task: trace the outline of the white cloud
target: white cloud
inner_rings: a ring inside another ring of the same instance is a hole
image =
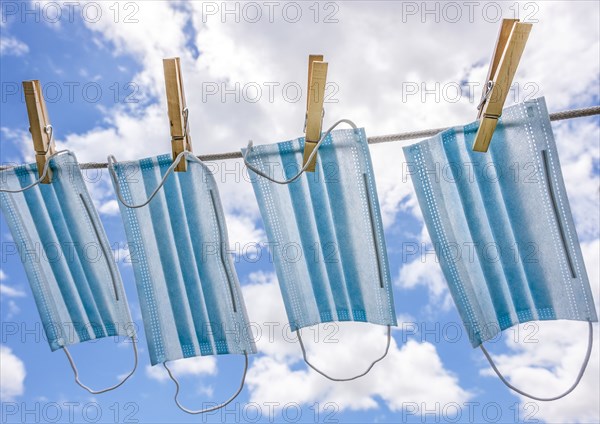
[[[430,311],[439,309],[446,310],[450,309],[453,304],[447,285],[428,233],[427,228],[424,224],[418,240],[411,248],[405,247],[406,258],[412,257],[409,263],[404,263],[400,269],[399,275],[394,281],[395,285],[404,289],[413,289],[419,286],[426,286],[429,296],[429,303],[427,307]],[[414,254],[412,249],[413,246],[417,250]]]
[[[535,327],[539,330],[533,335],[530,326],[528,330],[522,325],[518,327],[517,333],[508,330],[505,340],[510,350],[510,354],[493,355],[494,360],[500,370],[514,386],[532,394],[543,397],[556,395],[567,389],[574,381],[580,369],[587,347],[588,327],[586,323],[562,320],[537,322]],[[598,422],[600,418],[600,408],[598,402],[600,395],[600,351],[598,347],[599,331],[597,322],[594,326],[594,344],[592,354],[585,374],[578,387],[570,394],[564,398],[553,402],[537,402],[536,418],[557,422]],[[600,267],[599,263],[600,239],[592,242],[583,244],[584,258],[595,298],[596,307],[598,308],[598,293],[600,278]],[[519,337],[515,340],[514,334],[529,335],[535,337],[536,343],[524,343],[524,337]],[[490,368],[481,369],[481,375],[497,378]],[[530,399],[519,395],[522,403],[535,402]]]
[[[114,259],[117,264],[122,264],[127,266],[131,266],[132,262],[131,253],[127,245],[123,247],[118,247],[117,249],[113,249],[113,253]]]
[[[227,230],[231,249],[235,252],[242,255],[252,253],[256,250],[255,247],[258,243],[267,242],[266,235],[262,229],[256,227],[256,220],[248,216],[233,214],[226,214]]]
[[[144,98],[140,104],[104,110],[107,128],[98,128],[83,134],[71,134],[64,139],[64,145],[77,151],[81,160],[104,161],[108,153],[118,153],[118,159],[133,159],[169,151],[168,129],[161,58],[180,55],[190,114],[190,128],[196,153],[236,151],[252,138],[258,145],[300,136],[304,115],[304,95],[294,103],[283,99],[281,87],[288,82],[297,83],[305,91],[305,60],[308,52],[321,51],[330,63],[329,78],[338,88],[334,101],[326,104],[325,126],[342,117],[353,119],[360,126],[365,126],[369,136],[465,123],[475,118],[475,106],[465,94],[457,102],[447,96],[424,95],[424,89],[469,81],[481,85],[497,32],[498,23],[485,19],[479,7],[472,23],[468,22],[466,8],[461,23],[435,23],[430,14],[425,23],[418,14],[397,25],[399,16],[404,16],[402,2],[350,2],[339,5],[339,23],[314,25],[300,38],[296,37],[298,26],[287,23],[278,11],[272,24],[265,9],[260,23],[236,22],[231,14],[223,23],[220,15],[203,15],[203,2],[173,5],[166,2],[142,3],[135,15],[137,23],[113,22],[110,18],[88,25],[100,47],[116,55],[126,55],[136,59],[143,69],[133,78]],[[553,24],[535,25],[516,79],[522,86],[515,100],[520,101],[533,93],[523,88],[525,83],[534,83],[548,97],[551,110],[566,108],[572,103],[590,101],[599,71],[595,53],[598,49],[597,13],[591,13],[589,2],[571,2],[567,4],[540,4],[535,18]],[[399,210],[414,210],[416,204],[410,181],[403,178],[401,145],[414,141],[373,146],[372,152],[384,225],[390,226]],[[219,184],[226,211],[257,218],[258,212],[249,183],[238,178],[234,184]],[[240,102],[230,95],[222,102],[223,88],[243,87],[250,83],[263,87],[261,100],[253,104],[242,93]],[[439,39],[454,53],[435,61],[440,50]],[[277,83],[274,101],[270,101],[265,83]],[[217,84],[219,93],[206,97],[205,84]],[[406,82],[420,87],[417,95],[407,95]],[[108,213],[117,212],[113,204],[101,201],[101,208]],[[418,47],[398,50],[407,40],[418,41]],[[102,15],[113,16],[107,2]],[[515,13],[508,5],[501,5],[506,14]],[[362,51],[363,56],[347,55],[348,51]],[[478,43],[464,43],[465,37],[482,41]],[[308,6],[303,6],[303,13],[313,16]],[[195,57],[190,46],[202,53]]]
[[[396,285],[405,289],[412,289],[418,286],[424,286],[428,289],[429,295],[429,301],[436,307],[442,305],[444,310],[448,310],[452,304],[447,285],[439,264],[433,254],[423,257],[419,257],[411,262],[404,265],[400,270],[399,276],[394,282]],[[429,248],[434,249],[430,244]]]
[[[242,286],[243,294],[248,310],[248,314],[253,326],[260,327],[260,333],[254,335],[258,351],[267,355],[278,361],[296,360],[300,358],[299,348],[295,342],[296,338],[289,330],[289,326],[284,329],[284,325],[288,322],[284,310],[283,300],[274,273],[256,272],[249,275],[248,279],[250,283]],[[294,342],[289,342],[290,338]]]
[[[255,273],[250,276],[251,284],[242,286],[250,316],[261,328],[261,336],[257,341],[257,349],[264,354],[254,360],[248,373],[247,382],[251,402],[279,402],[279,406],[291,402],[306,404],[334,402],[340,410],[363,410],[377,408],[380,397],[393,412],[402,409],[408,399],[419,404],[433,406],[433,402],[466,402],[472,395],[460,386],[457,377],[444,367],[433,344],[410,341],[400,348],[392,338],[388,356],[374,367],[368,375],[358,380],[341,384],[333,382],[302,365],[301,351],[295,334],[290,334],[282,300],[273,274]],[[302,331],[309,360],[333,376],[348,376],[361,372],[384,351],[386,342],[385,328],[363,323],[330,323],[309,328]]]
[[[186,376],[215,375],[217,371],[216,362],[216,358],[212,356],[201,356],[197,357],[180,359],[167,364],[177,379]],[[169,377],[167,372],[161,364],[158,364],[154,366],[146,365],[146,374],[148,378],[163,382],[169,380]]]
[[[26,293],[25,292],[21,290],[4,284],[0,284],[0,297],[25,297]]]
[[[100,214],[102,214],[110,216],[118,215],[119,213],[119,206],[116,200],[109,200],[99,206],[98,210]]]
[[[418,206],[416,200],[409,175],[403,167],[406,162],[402,150],[402,145],[399,143],[386,143],[384,144],[372,146],[370,150],[374,165],[374,172],[377,188],[379,203],[381,211],[383,223],[386,229],[396,222],[396,217],[398,212],[403,211],[410,213]]]
[[[204,397],[208,398],[212,398],[214,395],[214,388],[211,386],[206,386],[202,385],[198,387],[197,392]]]
[[[0,56],[10,56],[8,55],[17,56],[22,56],[28,53],[29,49],[28,45],[14,37],[3,34],[3,35],[0,39]]]
[[[598,183],[598,171],[594,169],[600,161],[600,127],[596,118],[565,121],[552,124],[560,157],[561,166],[571,208],[574,216],[577,232],[581,241],[590,241],[600,237],[600,228],[596,214],[589,211],[600,211],[600,199],[598,195],[599,188]]]
[[[8,278],[7,274],[1,269],[0,270],[0,281],[4,280]]]
[[[14,300],[9,300],[8,305],[8,312],[6,315],[6,320],[10,320],[20,313],[21,310]]]
[[[14,354],[10,348],[0,344],[0,396],[3,401],[10,401],[24,394],[25,390],[24,382],[26,374],[25,366],[22,360]]]
[[[533,26],[516,78],[523,83],[530,82],[536,85],[536,97],[542,95],[547,96],[550,110],[563,110],[574,104],[589,104],[597,101],[598,76],[600,72],[600,63],[597,59],[597,53],[600,49],[600,29],[598,25],[599,3],[575,2],[548,2],[546,3],[537,3],[540,7],[540,11],[536,17],[540,22]],[[531,88],[523,91],[523,95],[532,94]],[[575,56],[583,60],[574,60]]]

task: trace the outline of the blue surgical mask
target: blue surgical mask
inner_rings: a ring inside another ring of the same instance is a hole
[[[109,157],[109,167],[117,195],[130,249],[149,351],[152,365],[162,363],[177,386],[175,398],[177,405],[187,413],[201,413],[220,408],[232,401],[242,389],[246,369],[237,393],[225,403],[207,410],[191,411],[178,403],[179,384],[165,362],[202,355],[243,354],[247,370],[248,355],[256,351],[250,331],[246,310],[234,266],[228,252],[228,240],[224,216],[216,183],[209,169],[198,159],[189,152],[182,152],[175,161],[166,155],[129,162],[117,162],[113,157]],[[186,172],[172,172],[180,160],[188,160]]]
[[[480,346],[501,379],[508,384],[496,368],[482,343],[494,337],[503,330],[527,321],[569,319],[589,322],[590,338],[588,354],[574,388],[582,375],[591,351],[592,322],[597,321],[594,303],[561,172],[557,150],[544,98],[506,108],[493,136],[488,153],[473,152],[472,147],[479,123],[447,130],[427,140],[404,148],[408,166],[426,224],[452,295],[474,347]],[[551,399],[532,396],[510,386],[522,394],[538,400],[554,400],[566,394]]]
[[[117,388],[132,375],[137,365],[137,354],[134,329],[120,275],[113,258],[110,246],[96,210],[90,198],[74,153],[62,151],[55,154],[48,160],[42,175],[52,171],[51,184],[41,184],[36,164],[18,166],[0,171],[0,197],[3,212],[24,265],[45,332],[52,351],[63,349],[74,371],[77,384],[95,395]],[[118,384],[107,389],[93,390],[81,383],[73,360],[66,346],[110,336],[124,336],[132,338],[135,355],[134,369]]]
[[[390,327],[396,322],[384,236],[373,172],[365,132],[347,120],[353,129],[332,131],[340,121],[324,134],[313,154],[318,151],[316,172],[303,173],[304,138],[273,144],[249,147],[242,151],[246,164],[251,171],[252,182],[273,254],[276,271],[291,329],[296,331],[306,360],[300,329],[322,323],[334,321],[359,321],[388,326],[388,348]],[[308,365],[326,377],[338,381],[351,380],[365,374],[349,378],[331,378],[307,361]]]

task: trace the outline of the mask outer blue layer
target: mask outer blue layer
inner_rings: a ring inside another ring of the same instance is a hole
[[[308,326],[331,321],[360,321],[383,325],[396,325],[389,270],[382,224],[371,162],[364,129],[332,131],[318,150],[317,165],[315,173],[304,173],[298,180],[286,185],[278,185],[251,172],[252,183],[266,229],[285,306],[292,331]],[[256,168],[277,179],[287,179],[295,175],[302,168],[304,138],[290,141],[253,147],[246,158]]]
[[[550,320],[565,319],[596,322],[597,318],[593,299],[565,188],[553,134],[544,98],[506,108],[493,136],[488,153],[474,152],[472,148],[478,127],[478,122],[444,131],[428,140],[403,148],[426,225],[452,295],[469,335],[471,343],[475,347],[513,325],[534,320]]]
[[[112,251],[94,205],[90,198],[75,156],[68,152],[59,154],[50,160],[50,168],[53,173],[51,184],[39,184],[20,193],[0,193],[2,209],[24,266],[50,347],[54,351],[66,346],[89,340],[118,335],[131,337],[135,334],[120,275],[112,256]],[[36,164],[30,164],[0,171],[0,185],[2,189],[17,190],[32,184],[39,178]]]
[[[154,198],[144,207],[133,209],[119,203],[129,245],[152,365],[177,359],[202,355],[254,353],[256,349],[250,333],[247,315],[235,269],[228,253],[229,247],[226,226],[216,183],[210,171],[204,164],[189,160],[187,172],[173,172]],[[118,162],[114,167],[124,200],[130,204],[142,204],[158,185],[172,161],[170,154],[131,162]]]

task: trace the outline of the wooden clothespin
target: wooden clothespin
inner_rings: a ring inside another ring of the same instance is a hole
[[[495,48],[486,80],[486,85],[483,90],[481,102],[479,106],[478,119],[481,119],[480,124],[473,147],[473,151],[487,152],[493,134],[500,116],[511,85],[533,24],[519,22],[519,19],[503,19],[501,28]]]
[[[29,130],[32,135],[39,178],[41,177],[45,166],[50,156],[55,153],[55,148],[52,135],[52,131],[46,106],[39,80],[22,81],[30,126]],[[49,167],[46,175],[40,183],[47,184],[51,183],[52,177],[52,172]]]
[[[169,118],[173,161],[183,150],[192,151],[191,137],[189,132],[188,119],[188,112],[185,97],[179,57],[173,58],[163,59],[164,72]],[[181,160],[175,169],[176,172],[185,172],[187,169],[187,160]]]
[[[305,142],[303,158],[303,167],[307,162],[309,157],[315,148],[321,137],[323,114],[323,107],[326,81],[327,75],[328,63],[323,61],[323,55],[309,55],[308,78],[308,89],[305,128]],[[316,155],[305,170],[308,172],[314,172],[316,165]]]

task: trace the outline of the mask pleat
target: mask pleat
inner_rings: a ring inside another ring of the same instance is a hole
[[[50,215],[57,237],[62,243],[68,242],[72,245],[65,245],[65,249],[73,261],[70,267],[71,273],[88,320],[92,325],[87,330],[92,330],[96,339],[109,335],[117,335],[113,324],[117,316],[112,314],[108,304],[117,298],[113,281],[111,270],[100,273],[98,268],[93,266],[93,262],[112,263],[112,258],[105,258],[105,249],[110,254],[111,250],[101,246],[102,240],[98,240],[84,245],[74,242],[88,236],[96,238],[96,230],[99,226],[87,212],[95,210],[88,204],[83,204],[85,198],[79,193],[65,189],[64,184],[52,184],[40,187],[49,211],[61,210],[60,215],[54,212]],[[86,211],[81,218],[77,219],[80,211]],[[72,205],[78,205],[79,209],[73,209]]]
[[[186,210],[180,181],[188,176],[184,173],[174,178],[168,178],[164,186],[166,212],[169,218],[170,227],[177,256],[177,266],[181,271],[180,289],[181,295],[179,302],[180,314],[186,317],[180,321],[184,324],[188,335],[185,345],[182,340],[182,349],[184,357],[192,357],[201,354],[198,335],[201,334],[201,328],[196,328],[196,322],[201,323],[204,316],[202,312],[203,305],[199,297],[201,284],[196,265],[198,263],[193,250],[188,223],[185,214],[191,212]],[[170,161],[160,162],[161,174],[161,179],[170,165]]]
[[[163,299],[168,297],[164,280],[159,284],[161,270],[160,261],[156,261],[158,248],[148,207],[138,209],[122,208],[120,202],[119,204],[127,233],[128,244],[131,255],[131,262],[138,287],[139,300],[150,357],[157,362],[163,362],[167,356],[177,354],[171,351],[177,348],[174,344],[165,344],[163,333],[176,333],[172,319],[164,319],[165,311],[159,309],[157,299]],[[120,165],[115,165],[115,172],[119,181],[124,199],[129,203],[139,203],[145,199],[146,191],[143,185],[143,167],[152,167],[152,160],[143,160],[135,163],[131,162]],[[140,225],[141,221],[146,225]]]
[[[329,139],[325,144],[321,157],[324,164],[336,164],[338,176],[337,180],[328,181],[326,185],[330,205],[331,205],[333,229],[335,233],[335,241],[339,259],[344,275],[344,285],[345,291],[340,291],[339,296],[348,298],[350,302],[350,310],[338,310],[338,321],[366,321],[366,309],[363,299],[364,295],[373,296],[379,295],[374,289],[368,293],[363,293],[363,286],[372,284],[372,288],[377,287],[377,279],[371,268],[365,265],[365,258],[374,253],[364,241],[362,232],[370,231],[371,223],[366,223],[364,213],[367,207],[365,198],[361,198],[359,193],[362,185],[362,169],[355,161],[352,149],[347,146],[331,146]],[[347,140],[351,143],[355,140]]]
[[[314,298],[317,310],[312,313],[317,315],[315,324],[325,317],[332,319],[334,304],[328,284],[328,277],[321,254],[322,241],[318,232],[314,213],[324,214],[328,212],[321,210],[316,211],[312,199],[310,187],[306,179],[300,179],[294,183],[286,185],[289,194],[290,204],[297,228],[302,229],[298,232],[299,240],[299,245],[286,245],[284,254],[290,259],[294,256],[299,256],[298,262],[307,270],[310,284],[306,286],[312,288],[312,293],[308,298]],[[297,149],[288,149],[284,146],[279,147],[280,156],[279,160],[283,168],[285,178],[289,178],[298,172],[298,160],[302,160]],[[315,172],[311,177],[318,177]]]
[[[323,163],[331,164],[330,159],[325,159],[331,150],[326,143],[320,151],[322,160],[317,161],[315,174],[307,174],[307,182],[313,207],[310,211],[314,217],[318,239],[317,251],[309,251],[312,255],[324,265],[326,272],[326,278],[321,280],[327,284],[323,284],[333,301],[331,315],[321,310],[321,320],[325,322],[335,320],[341,321],[348,318],[351,307],[351,302],[347,287],[347,282],[342,264],[340,241],[335,230],[334,212],[335,206],[331,204],[330,199],[329,186],[337,176],[333,177],[325,170],[333,168],[329,165],[323,168]],[[302,159],[298,158],[300,164]]]
[[[181,196],[187,217],[187,229],[189,236],[185,236],[189,244],[188,248],[193,261],[189,266],[194,270],[193,284],[186,284],[188,304],[191,309],[194,321],[194,327],[200,350],[201,355],[216,354],[216,347],[212,335],[218,334],[218,323],[222,322],[219,309],[220,303],[216,299],[218,286],[210,283],[213,279],[209,272],[215,252],[218,247],[212,244],[210,234],[206,234],[206,220],[200,219],[203,213],[210,213],[210,200],[203,189],[199,186],[194,178],[189,178],[186,174],[178,176],[182,193],[198,192],[198,196]]]
[[[50,190],[41,189],[37,186],[24,192],[26,200],[31,207],[31,213],[36,230],[40,237],[41,247],[46,253],[41,259],[48,261],[58,282],[57,288],[65,302],[66,313],[63,317],[68,327],[63,329],[67,338],[74,338],[76,342],[88,340],[92,338],[86,327],[86,312],[82,296],[77,287],[76,280],[80,281],[84,279],[78,258],[72,256],[65,246],[74,246],[67,230],[60,209],[53,196],[44,196],[43,192]],[[22,180],[22,186],[24,187],[32,183],[36,177],[30,174],[26,179]],[[50,215],[50,208],[54,208],[54,214]]]
[[[165,285],[168,298],[168,302],[170,313],[174,320],[178,342],[176,350],[179,357],[194,356],[193,351],[192,318],[188,306],[183,279],[183,271],[179,259],[179,241],[176,245],[176,236],[173,232],[173,223],[177,218],[170,214],[170,203],[177,203],[176,195],[165,196],[166,190],[160,190],[154,200],[149,203],[150,216],[154,234],[159,244],[163,246],[169,246],[169,248],[159,248],[157,260],[160,260],[161,269],[159,281]],[[152,165],[142,171],[147,197],[151,194],[157,186],[162,178],[159,166]],[[166,184],[170,182],[170,178]]]

